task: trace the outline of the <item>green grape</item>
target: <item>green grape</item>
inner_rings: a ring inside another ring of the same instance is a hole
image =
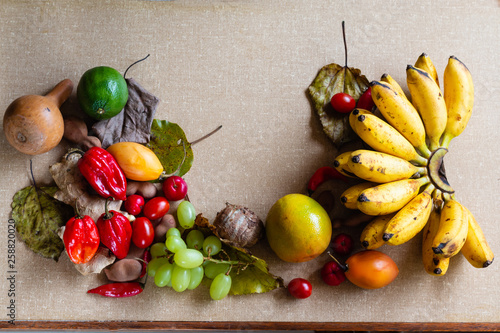
[[[206,238],[203,243],[203,252],[207,255],[212,256],[217,254],[221,249],[222,244],[219,238],[215,236],[211,235]]]
[[[203,263],[204,258],[202,253],[200,251],[193,249],[182,249],[175,253],[174,257],[174,261],[178,266],[189,269],[199,266]]]
[[[154,281],[157,286],[159,287],[163,287],[167,285],[170,282],[173,268],[173,264],[172,264],[168,262],[158,268],[154,277]]]
[[[160,243],[156,243],[152,245],[150,249],[150,253],[152,257],[153,258],[165,255],[167,254],[167,249],[165,245],[165,243],[161,242]]]
[[[204,237],[203,233],[199,230],[192,230],[187,234],[186,239],[187,247],[193,249],[202,250],[203,245]]]
[[[194,207],[190,201],[184,200],[179,205],[177,209],[177,216],[179,223],[184,229],[188,229],[193,227],[195,222],[196,214],[195,208]]]
[[[158,268],[165,264],[169,262],[168,258],[162,257],[156,257],[158,258],[154,258],[148,263],[147,267],[147,271],[149,276],[154,277]]]
[[[175,253],[182,249],[186,249],[187,248],[186,244],[182,238],[177,236],[168,236],[165,243],[166,247],[170,252]]]
[[[174,227],[175,228],[170,228],[167,230],[166,237],[172,236],[176,236],[181,237],[181,233],[180,233],[179,229],[178,229]]]
[[[171,279],[172,287],[175,291],[180,292],[186,290],[189,285],[190,281],[190,273],[191,275],[190,269],[183,268],[175,264],[174,265],[174,266]]]
[[[187,289],[192,290],[198,287],[202,280],[204,276],[204,270],[202,266],[200,266],[190,269],[190,282]]]
[[[204,267],[204,272],[206,277],[210,279],[214,279],[217,275],[221,273],[225,273],[229,270],[230,266],[229,264],[223,263],[218,263],[210,261],[208,261],[206,265]]]
[[[210,286],[210,295],[213,300],[218,300],[222,299],[227,296],[231,288],[231,284],[232,280],[230,276],[222,273],[219,273],[213,280]]]

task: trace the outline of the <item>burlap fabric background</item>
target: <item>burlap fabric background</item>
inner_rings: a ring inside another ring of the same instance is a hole
[[[465,132],[452,143],[446,159],[448,178],[459,198],[476,216],[496,253],[500,253],[499,207],[497,203],[500,159],[497,146],[500,139],[500,88],[498,58],[500,51],[500,10],[498,1],[290,1],[34,1],[2,0],[0,9],[0,110],[4,110],[13,99],[25,94],[44,94],[63,78],[71,78],[76,84],[85,70],[98,65],[108,65],[123,72],[129,64],[151,53],[150,58],[127,73],[161,100],[156,117],[178,123],[185,131],[189,140],[194,140],[222,124],[222,130],[212,137],[194,146],[195,162],[187,177],[190,198],[199,212],[212,219],[227,201],[248,206],[264,219],[270,206],[280,197],[288,193],[304,191],[307,180],[315,169],[332,162],[336,151],[322,133],[305,91],[323,65],[333,62],[344,63],[344,53],[341,34],[341,20],[346,22],[350,65],[359,68],[371,81],[386,72],[402,83],[405,79],[405,68],[424,51],[432,58],[441,76],[449,55],[455,55],[469,67],[475,81],[476,101],[473,115]],[[498,322],[500,318],[499,263],[484,270],[473,269],[462,256],[454,258],[446,277],[436,278],[425,274],[420,259],[420,242],[418,238],[400,247],[383,248],[400,266],[400,276],[388,288],[372,291],[362,290],[348,283],[336,288],[323,285],[318,272],[327,256],[302,264],[286,264],[277,259],[264,242],[253,251],[268,261],[271,271],[288,281],[298,276],[310,279],[314,286],[313,296],[305,300],[294,300],[284,290],[258,295],[228,297],[220,302],[212,302],[205,287],[182,293],[149,285],[142,295],[127,299],[108,299],[87,295],[86,290],[104,282],[102,276],[81,277],[64,255],[58,263],[34,255],[19,241],[16,246],[16,320],[25,320],[298,321],[345,322],[383,321],[400,322]],[[16,191],[28,185],[29,158],[10,147],[2,134],[0,138],[0,168],[1,182],[0,239],[2,278],[1,304],[8,307],[7,227],[12,197]],[[32,158],[35,177],[41,182],[50,180],[47,167],[60,158],[67,146],[63,144],[55,150]]]

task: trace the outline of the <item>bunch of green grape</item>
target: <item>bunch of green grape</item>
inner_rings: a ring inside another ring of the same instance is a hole
[[[199,230],[193,229],[188,232],[185,241],[181,236],[179,229],[175,228],[170,228],[167,233],[165,243],[156,243],[152,245],[150,251],[152,258],[148,265],[147,271],[148,275],[154,278],[155,284],[159,287],[169,286],[178,292],[195,289],[199,286],[205,276],[212,281],[210,285],[210,295],[213,300],[220,300],[227,296],[231,288],[232,279],[229,274],[231,265],[220,260],[211,259],[211,256],[218,254],[221,250],[222,244],[218,237],[211,235],[205,238],[204,234]]]

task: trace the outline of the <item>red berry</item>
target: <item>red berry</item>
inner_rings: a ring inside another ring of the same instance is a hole
[[[152,223],[147,218],[143,217],[138,217],[140,218],[135,219],[132,225],[132,241],[137,247],[142,249],[146,248],[151,245],[154,239],[154,229]]]
[[[139,195],[134,194],[127,197],[124,203],[125,210],[130,214],[135,216],[140,214],[144,205],[145,202],[143,197]]]
[[[162,187],[165,197],[170,201],[178,201],[184,199],[187,193],[188,188],[186,183],[184,179],[178,176],[171,176],[166,179],[163,184]]]
[[[333,95],[331,99],[331,104],[335,111],[342,113],[348,113],[352,111],[356,106],[356,102],[353,97],[348,94],[344,93],[338,93],[334,95]]]
[[[369,87],[360,97],[357,103],[357,105],[356,107],[370,111],[372,110],[375,104],[372,98],[371,89],[371,87]]]
[[[144,216],[150,220],[151,221],[161,218],[169,211],[170,205],[167,199],[162,197],[154,197],[154,198],[150,200],[145,204],[143,212]]]
[[[294,297],[299,299],[303,299],[307,298],[311,295],[312,291],[312,287],[311,283],[307,280],[302,278],[296,278],[292,280],[291,280],[287,287],[290,294]]]
[[[341,267],[338,263],[334,261],[331,261],[326,263],[323,267],[321,271],[321,276],[324,282],[328,285],[333,286],[337,286],[343,282],[346,278],[344,270]]]
[[[332,241],[332,248],[335,253],[341,255],[346,255],[351,253],[353,249],[353,245],[354,243],[352,238],[349,234],[341,233],[334,237]]]

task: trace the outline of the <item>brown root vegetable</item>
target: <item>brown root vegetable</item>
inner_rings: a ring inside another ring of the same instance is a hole
[[[127,190],[126,195],[129,196],[129,195],[136,194],[140,195],[146,199],[150,199],[156,196],[156,195],[158,191],[157,187],[152,183],[148,182],[128,181],[127,184]]]
[[[107,268],[104,269],[105,274],[110,281],[123,282],[136,280],[140,277],[142,270],[142,266],[141,262],[135,259],[123,259],[117,261]]]
[[[162,217],[162,218],[159,223],[155,226],[154,232],[155,236],[155,242],[162,242],[166,240],[166,234],[169,229],[172,228],[176,227],[176,221],[173,215],[171,214],[167,214]]]
[[[256,244],[258,240],[262,237],[264,224],[261,219],[256,214],[245,207],[238,205],[233,205],[226,202],[226,207],[218,213],[213,223],[216,233],[221,239],[229,244],[237,247],[246,248],[250,247]]]
[[[94,146],[101,147],[101,142],[97,137],[93,136],[88,136],[88,131],[86,123],[82,120],[74,117],[71,117],[64,119],[64,133],[63,137],[70,141],[79,145],[85,151],[89,149]]]
[[[3,126],[4,132],[9,143],[20,152],[31,155],[36,155],[44,153],[52,149],[59,144],[63,136],[64,128],[63,118],[59,108],[70,95],[73,89],[73,84],[71,80],[67,79],[60,82],[45,96],[33,95],[28,95],[20,97],[13,101],[8,107],[4,115],[3,122]]]

